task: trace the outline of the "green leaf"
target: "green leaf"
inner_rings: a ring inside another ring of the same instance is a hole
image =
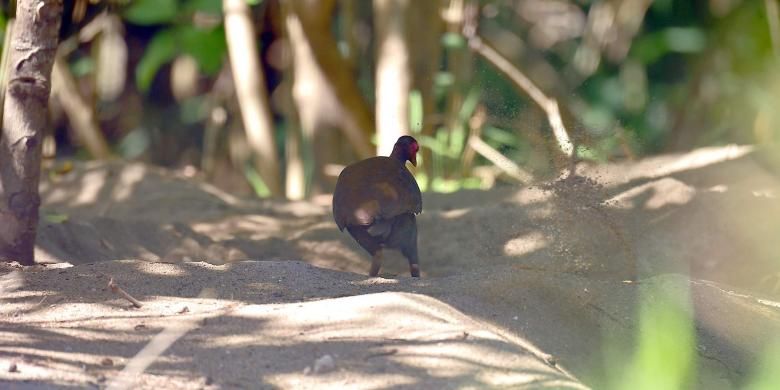
[[[169,62],[178,54],[176,31],[173,29],[167,29],[159,32],[155,35],[149,43],[141,59],[136,67],[135,72],[136,84],[139,90],[143,91],[147,91],[160,67]]]
[[[222,0],[190,0],[184,3],[184,11],[189,13],[197,11],[215,15],[222,15]]]
[[[139,25],[150,25],[170,23],[174,20],[178,13],[178,7],[177,0],[133,0],[130,4],[123,12],[124,18],[131,23]]]
[[[470,90],[467,95],[462,104],[459,113],[459,119],[465,123],[469,120],[473,114],[480,100],[481,96],[481,88],[474,85]]]
[[[180,118],[181,122],[188,125],[197,123],[202,121],[207,117],[206,102],[204,96],[195,96],[184,100],[180,103],[179,108]]]
[[[453,74],[445,71],[441,71],[436,73],[434,77],[434,85],[439,88],[447,88],[452,86],[455,82],[455,78]]]
[[[70,218],[67,214],[49,213],[48,213],[44,215],[44,219],[49,223],[55,224],[59,224],[65,222]]]
[[[706,47],[707,41],[706,35],[701,29],[694,27],[673,27],[665,29],[664,33],[669,49],[676,52],[683,53],[696,53],[701,51]]]
[[[486,139],[497,143],[501,145],[506,145],[516,147],[518,144],[517,136],[511,132],[500,128],[488,125],[483,128],[483,133]]]
[[[181,42],[181,46],[183,51],[195,58],[203,72],[210,75],[214,74],[219,71],[221,67],[227,52],[227,48],[224,30],[222,27],[207,29],[202,29],[191,26],[183,26],[177,29],[177,34]]]
[[[123,137],[120,141],[118,147],[119,152],[122,157],[128,159],[133,159],[145,153],[151,143],[149,134],[144,128],[136,128]]]
[[[84,76],[93,72],[95,68],[95,62],[93,58],[89,56],[83,56],[85,57],[80,57],[73,61],[70,65],[71,71],[75,77],[80,77]]]
[[[260,175],[250,162],[246,162],[244,169],[244,174],[246,179],[252,187],[258,197],[263,198],[269,197],[271,193],[269,189],[262,179]]]
[[[452,32],[448,32],[442,35],[441,41],[444,47],[450,49],[456,49],[465,47],[465,38],[461,34]]]
[[[636,39],[631,49],[632,57],[637,59],[644,64],[652,64],[669,52],[669,48],[665,38],[661,33],[656,32],[642,35]]]

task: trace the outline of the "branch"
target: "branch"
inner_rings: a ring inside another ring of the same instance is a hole
[[[530,174],[518,166],[518,165],[495,149],[476,136],[473,135],[469,137],[468,144],[472,149],[490,161],[512,178],[523,184],[528,184],[534,179]]]
[[[55,58],[52,75],[52,88],[68,118],[72,127],[79,139],[84,145],[92,156],[98,159],[107,159],[112,155],[99,126],[94,109],[81,95],[76,81],[70,71],[62,54],[58,53]]]
[[[467,23],[464,25],[463,34],[468,41],[470,48],[490,63],[507,77],[523,92],[528,96],[546,113],[548,121],[552,129],[560,149],[567,156],[572,156],[574,149],[562,120],[557,102],[556,100],[544,94],[531,80],[495,49],[485,42],[477,33],[475,28]]]
[[[332,33],[332,16],[336,1],[330,0],[306,1],[296,0],[290,2],[291,6],[287,21],[287,30],[293,45],[293,56],[296,63],[296,73],[302,61],[307,61],[308,72],[317,72],[317,77],[322,77],[335,96],[341,115],[339,127],[353,147],[359,158],[367,158],[376,155],[376,150],[370,142],[370,137],[375,128],[375,121],[370,108],[357,85],[355,77],[346,61],[340,54],[337,42]]]

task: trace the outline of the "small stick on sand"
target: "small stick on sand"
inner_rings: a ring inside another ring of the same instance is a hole
[[[374,357],[390,356],[396,354],[399,350],[394,348],[393,349],[389,349],[391,350],[377,352],[366,355],[365,359],[376,358]]]
[[[108,286],[111,290],[111,291],[120,295],[132,304],[135,308],[142,308],[142,303],[130,295],[117,285],[114,281],[113,277],[110,277],[108,284]]]

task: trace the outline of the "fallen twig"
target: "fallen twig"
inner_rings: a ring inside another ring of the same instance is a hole
[[[110,278],[108,283],[108,287],[112,290],[111,291],[120,295],[132,304],[135,308],[142,308],[142,303],[130,295],[116,284],[112,276]]]
[[[120,373],[114,377],[105,387],[110,390],[118,390],[131,389],[136,387],[136,382],[148,367],[175,342],[191,330],[197,327],[198,321],[216,317],[226,314],[235,308],[234,304],[223,309],[217,310],[212,314],[199,318],[190,316],[182,318],[173,319],[156,335],[132,358],[127,363]],[[210,288],[204,288],[197,297],[200,299],[214,299],[217,295],[214,289]]]
[[[384,351],[382,351],[369,354],[365,357],[365,359],[376,358],[374,357],[390,356],[396,354],[399,350],[394,348]]]

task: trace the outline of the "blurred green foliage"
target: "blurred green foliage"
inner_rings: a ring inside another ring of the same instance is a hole
[[[780,101],[779,54],[774,52],[770,26],[779,16],[769,14],[764,1],[730,0],[695,1],[669,0],[622,2],[599,0],[478,0],[480,34],[560,104],[569,117],[567,130],[581,143],[577,149],[579,158],[600,162],[724,143],[775,143],[780,136]],[[443,58],[430,58],[441,65],[432,80],[438,116],[433,134],[420,134],[422,144],[431,152],[423,182],[438,191],[485,185],[467,169],[492,164],[480,156],[467,168],[462,161],[470,132],[469,121],[481,107],[488,113],[480,136],[486,143],[517,164],[541,176],[550,173],[548,151],[542,150],[551,133],[544,114],[515,86],[489,64],[471,54],[463,35],[450,27],[440,37]],[[192,57],[199,67],[199,82],[213,83],[227,56],[221,0],[104,0],[93,6],[111,9],[123,18],[130,51],[130,75],[136,89],[143,93],[141,123],[110,131],[114,146],[133,130],[159,127],[163,133],[174,127],[200,127],[193,142],[200,142],[208,115],[192,115],[194,105],[165,98],[168,65],[182,54]],[[272,2],[248,1],[258,19],[258,44],[264,52],[282,34],[260,20]],[[369,43],[355,65],[357,81],[371,103],[372,61],[368,60],[374,49]],[[85,80],[95,75],[94,50],[82,49],[71,56],[74,75]],[[423,118],[422,97],[418,91],[410,97],[410,128],[417,133],[430,118]],[[341,17],[342,7],[337,8],[336,23],[353,20],[371,25],[371,7],[362,6],[353,19]],[[340,25],[333,28],[342,49],[350,47],[349,28]],[[160,134],[148,133],[148,148],[172,146],[158,142]],[[9,4],[4,4],[0,17],[0,28],[4,27]],[[271,74],[268,83],[272,90],[283,76]],[[179,126],[171,118],[190,118]],[[464,60],[470,62],[466,71],[458,70]],[[286,120],[286,113],[275,112],[281,122]],[[167,118],[150,118],[157,110]]]
[[[132,2],[123,10],[122,15],[128,23],[144,26],[161,25],[165,27],[158,30],[148,44],[143,55],[135,69],[135,78],[137,86],[141,91],[147,91],[160,68],[181,54],[187,54],[193,57],[199,64],[201,71],[207,75],[213,75],[220,69],[225,57],[227,48],[223,29],[221,25],[222,7],[221,0],[192,0],[188,1],[168,0],[137,0]],[[193,16],[196,12],[214,17],[217,22],[204,26],[194,22]]]
[[[637,330],[634,354],[630,359],[620,356],[612,356],[607,365],[618,368],[612,373],[615,377],[609,387],[616,389],[634,389],[641,390],[666,389],[670,390],[691,388],[695,375],[697,355],[696,348],[696,334],[692,315],[693,309],[687,288],[665,291],[660,288],[646,289],[642,289],[639,307],[639,325]]]
[[[768,340],[766,351],[765,350],[762,357],[758,362],[755,370],[752,375],[752,380],[745,388],[745,390],[769,390],[776,389],[780,383],[780,339]]]

